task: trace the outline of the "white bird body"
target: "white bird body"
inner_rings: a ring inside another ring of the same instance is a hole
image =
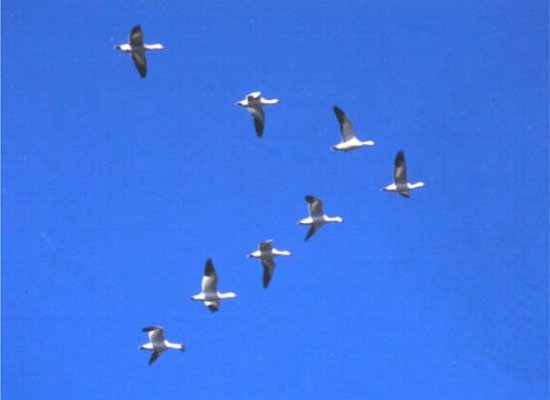
[[[276,256],[291,256],[291,253],[288,251],[282,251],[275,249],[274,248],[271,252],[265,251],[257,250],[249,254],[249,257],[254,258],[260,259],[263,258],[272,258]]]
[[[222,292],[209,292],[203,293],[205,292],[192,296],[193,301],[194,300],[201,301],[216,301],[224,299],[235,298],[236,294],[232,292],[220,293]]]
[[[399,151],[395,157],[394,166],[394,182],[382,188],[382,191],[395,192],[406,198],[410,198],[410,191],[415,189],[424,187],[425,183],[423,182],[409,183],[407,179],[407,169],[404,155],[404,151]]]
[[[233,292],[222,293],[217,291],[217,275],[212,262],[209,258],[206,263],[201,285],[201,292],[191,297],[192,300],[204,302],[205,306],[213,312],[219,311],[220,300],[234,298],[238,296]]]
[[[256,132],[258,137],[262,137],[265,124],[265,113],[263,109],[263,105],[274,105],[279,103],[279,99],[266,99],[261,96],[261,92],[257,91],[247,94],[245,98],[235,104],[246,108],[251,114],[253,118]]]
[[[418,182],[413,184],[406,182],[408,183],[398,183],[400,184],[393,183],[384,187],[384,191],[395,192],[399,193],[399,194],[408,192],[408,191],[423,187],[425,186],[425,182]]]
[[[334,222],[341,223],[343,222],[343,218],[339,217],[331,217],[324,215],[321,216],[316,218],[308,217],[305,218],[299,221],[298,220],[298,224],[311,226],[312,225],[323,225],[327,223]]]
[[[239,105],[247,107],[256,107],[264,105],[274,105],[279,103],[279,99],[266,99],[262,97],[260,90],[255,92],[251,92],[250,94],[246,95],[245,99],[238,102]]]
[[[273,240],[267,240],[259,244],[258,250],[252,252],[246,256],[252,258],[260,259],[264,269],[263,278],[263,287],[267,288],[270,282],[274,272],[275,268],[275,263],[273,259],[277,256],[291,256],[291,252],[284,250],[279,250],[273,247]]]
[[[145,52],[151,50],[163,50],[164,46],[161,44],[145,44],[143,41],[143,33],[140,26],[138,25],[132,29],[130,34],[129,43],[117,45],[115,48],[126,53],[130,53],[137,69],[141,77],[145,78],[147,71],[147,60],[145,56]]]
[[[339,143],[331,148],[334,151],[343,151],[345,152],[354,150],[363,147],[371,147],[375,146],[375,142],[370,140],[366,141],[362,141],[360,140],[356,137],[353,138],[347,141],[343,141]]]
[[[115,47],[117,48],[117,49],[127,53],[137,52],[141,52],[143,50],[147,51],[152,50],[162,50],[166,48],[161,44],[144,44],[141,46],[133,46],[129,44],[122,44]]]
[[[147,332],[149,337],[149,342],[140,346],[140,350],[147,350],[153,352],[148,363],[150,365],[165,351],[169,349],[173,349],[181,351],[185,351],[185,345],[181,343],[174,343],[170,342],[164,338],[164,328],[157,326],[152,326],[150,327],[146,327],[142,329],[143,332]]]
[[[333,109],[334,111],[340,126],[340,130],[342,138],[341,142],[331,148],[332,151],[343,151],[345,152],[354,150],[363,147],[370,147],[375,146],[375,142],[371,140],[363,141],[358,139],[357,137],[351,121],[347,115],[338,107],[334,105]]]
[[[306,236],[305,241],[312,237],[314,233],[318,230],[324,225],[328,223],[343,223],[343,218],[338,216],[332,217],[326,215],[323,211],[322,201],[316,197],[307,195],[305,199],[308,204],[309,216],[298,221],[298,224],[311,226],[311,227]]]

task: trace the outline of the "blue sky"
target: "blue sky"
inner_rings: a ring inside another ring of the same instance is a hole
[[[229,399],[548,399],[548,2],[541,1],[428,1],[132,2],[6,1],[2,6],[2,397],[8,399],[167,399],[223,397]],[[142,25],[147,43],[163,42],[167,50],[149,55],[148,77],[141,80],[128,55],[113,50],[137,23]],[[206,258],[216,264],[220,290],[238,292],[238,299],[225,301],[216,315],[189,298],[198,291]],[[348,114],[361,138],[375,140],[378,146],[340,155],[328,149],[340,139],[332,107],[337,104]],[[269,237],[294,256],[279,260],[269,290],[262,289],[260,263],[244,256]],[[345,223],[323,227],[308,243],[303,241],[307,228],[295,224],[307,214],[305,194],[322,197],[327,214],[344,216]],[[379,190],[391,181],[393,157],[404,149],[411,179],[428,183],[408,200]],[[142,326],[164,325],[168,340],[185,342],[187,352],[165,352],[153,366],[147,367],[148,354],[137,349],[146,339]],[[256,138],[249,113],[233,104],[255,89],[282,102],[268,109],[263,139]]]

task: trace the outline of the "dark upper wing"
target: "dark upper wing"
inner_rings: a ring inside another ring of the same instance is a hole
[[[147,60],[145,55],[145,51],[143,49],[140,51],[132,51],[131,55],[134,63],[139,73],[142,78],[145,78],[147,73]]]
[[[129,42],[132,47],[136,46],[141,47],[143,46],[143,33],[140,25],[136,25],[138,26],[133,27],[130,34]]]
[[[164,341],[164,330],[162,327],[156,326],[150,326],[142,329],[143,332],[147,332],[151,343],[163,343]]]
[[[265,114],[263,108],[259,107],[248,107],[248,109],[252,115],[253,117],[255,129],[258,136],[258,137],[262,137],[263,131],[264,131],[265,119]]]
[[[322,201],[320,199],[310,195],[304,197],[309,206],[309,213],[311,217],[319,217],[323,215],[324,214],[323,209]]]
[[[160,329],[164,329],[162,327],[158,326],[149,326],[142,328],[142,331],[145,332],[150,332],[154,330]]]
[[[275,267],[275,264],[272,258],[262,258],[261,261],[264,268],[263,275],[263,288],[267,288],[273,275]]]
[[[306,241],[312,237],[320,227],[319,225],[312,225],[308,231],[304,240],[305,241]]]
[[[271,251],[273,248],[272,244],[272,240],[267,240],[261,243],[260,242],[259,249],[262,251]]]
[[[343,141],[349,141],[355,137],[355,132],[353,128],[351,120],[347,116],[339,107],[335,106],[333,108],[340,126],[341,136],[342,134]]]
[[[203,292],[217,292],[217,275],[215,270],[211,259],[208,259],[205,266],[203,278],[202,279],[201,288]]]
[[[404,152],[403,151],[399,151],[396,156],[394,164],[394,179],[395,183],[407,183],[406,163],[405,162]]]
[[[261,92],[257,91],[255,92],[253,92],[246,95],[246,99],[250,102],[252,102],[256,100],[259,100],[261,96]]]
[[[153,364],[159,356],[160,354],[161,353],[157,352],[154,351],[151,356],[148,363],[149,366]]]

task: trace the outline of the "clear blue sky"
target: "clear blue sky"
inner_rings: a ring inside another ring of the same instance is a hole
[[[435,399],[548,399],[548,186],[548,5],[546,1],[236,1],[6,1],[2,1],[2,399]],[[142,25],[147,43],[163,42],[167,50],[149,55],[149,76],[141,80],[128,55],[113,50],[137,23]],[[189,299],[198,290],[205,260],[211,257],[217,268],[220,289],[238,292],[238,299],[225,301],[216,315]],[[345,109],[361,138],[376,140],[377,146],[342,155],[328,149],[340,139],[332,105]],[[308,243],[303,241],[307,228],[295,224],[307,214],[304,194],[322,197],[327,214],[344,216],[345,223],[323,227]],[[277,269],[268,291],[262,288],[260,263],[244,256],[268,237],[294,257],[277,260]],[[407,200],[379,189],[391,181],[393,158],[398,150],[405,150],[410,181],[423,180],[428,184]],[[168,340],[185,342],[187,352],[165,352],[153,366],[147,367],[148,354],[137,349],[146,339],[142,326],[164,325]],[[257,139],[249,114],[233,104],[255,89],[282,102],[268,109],[264,137]]]

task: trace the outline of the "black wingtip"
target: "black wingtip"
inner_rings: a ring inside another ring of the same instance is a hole
[[[151,366],[158,358],[160,354],[161,353],[153,352],[148,362],[148,366]]]
[[[209,259],[206,261],[204,275],[209,276],[211,276],[215,274],[215,272],[213,264],[212,259]]]
[[[318,230],[314,227],[316,226],[311,226],[306,235],[304,242],[308,241],[316,232]]]
[[[258,137],[260,138],[263,136],[264,128],[263,124],[259,121],[260,120],[255,119],[254,120],[255,131]]]
[[[345,118],[345,114],[342,109],[341,109],[337,106],[333,106],[333,110],[340,124],[343,123],[343,122]]]

